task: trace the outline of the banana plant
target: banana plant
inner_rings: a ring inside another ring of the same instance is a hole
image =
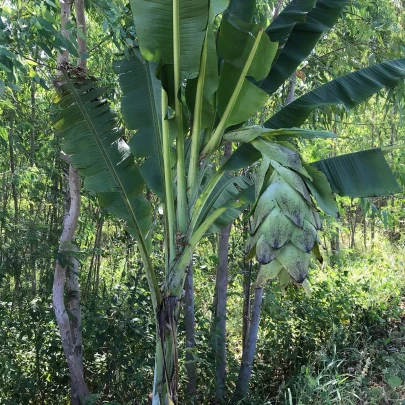
[[[299,128],[314,109],[330,104],[342,104],[353,107],[385,87],[394,88],[405,76],[405,59],[390,61],[349,74],[316,89],[280,110],[262,126],[246,126],[246,122],[267,103],[270,97],[309,54],[323,33],[334,26],[347,0],[293,0],[267,28],[246,19],[243,14],[254,9],[255,1],[197,0],[130,0],[138,43],[130,56],[114,64],[122,92],[121,108],[125,125],[133,134],[127,145],[123,138],[123,129],[116,114],[102,96],[106,92],[95,79],[83,71],[65,66],[57,84],[55,128],[64,141],[64,151],[84,178],[84,186],[98,197],[101,206],[124,221],[128,231],[136,241],[150,289],[152,307],[156,320],[156,345],[153,405],[178,403],[179,368],[178,363],[177,324],[186,272],[197,244],[207,233],[216,231],[232,221],[250,206],[244,218],[253,217],[252,235],[247,243],[247,253],[262,264],[255,287],[261,289],[270,278],[278,277],[284,287],[292,280],[305,285],[311,254],[320,257],[318,231],[321,227],[318,209],[337,216],[337,209],[330,182],[336,192],[345,192],[343,183],[356,171],[353,162],[362,167],[350,192],[369,175],[368,170],[377,162],[386,171],[372,179],[372,187],[362,191],[366,193],[394,193],[399,189],[380,151],[366,153],[370,159],[363,159],[355,154],[312,165],[304,162],[291,142],[294,137],[330,137],[336,134]],[[163,206],[164,240],[164,277],[160,280],[152,254],[153,227],[152,218],[156,210],[145,196],[146,188],[154,193]],[[226,162],[219,162],[218,153],[226,141],[236,146]],[[241,169],[260,161],[254,181],[241,175]],[[345,167],[345,176],[339,167]]]

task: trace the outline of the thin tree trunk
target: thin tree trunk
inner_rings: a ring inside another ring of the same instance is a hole
[[[96,237],[94,243],[94,247],[88,274],[86,283],[85,288],[85,294],[88,295],[90,294],[92,282],[91,282],[93,275],[99,271],[100,263],[100,249],[102,241],[102,231],[104,222],[104,218],[101,216],[98,222],[97,227]]]
[[[339,227],[335,227],[335,230],[333,231],[332,232],[330,243],[331,249],[332,254],[336,254],[340,249],[340,231]]]
[[[242,345],[243,349],[245,348],[249,330],[250,326],[250,317],[251,295],[251,286],[252,264],[251,259],[247,264],[245,261],[244,272],[244,277],[243,292],[244,296],[242,320]]]
[[[186,403],[190,404],[195,403],[197,390],[196,359],[194,355],[195,349],[195,322],[194,303],[193,264],[192,261],[189,266],[185,282],[185,297],[184,295],[185,311],[186,337],[186,360],[187,382],[185,392],[186,390]]]
[[[219,231],[218,250],[218,263],[216,277],[216,305],[214,322],[215,322],[214,332],[215,362],[215,374],[216,400],[220,403],[224,401],[226,384],[226,317],[227,297],[228,275],[229,259],[228,261],[229,249],[229,241],[232,224],[230,224]],[[224,146],[224,159],[228,158],[232,152],[232,145],[229,143]]]
[[[30,141],[30,166],[33,167],[35,163],[35,133],[34,128],[36,105],[35,101],[36,89],[36,85],[34,81],[31,85],[31,118]],[[30,251],[31,273],[32,293],[35,297],[37,288],[36,265],[36,261],[35,256],[36,250],[35,243],[31,242],[30,245]],[[34,206],[31,201],[29,206],[30,214],[30,219],[33,224],[34,218]],[[37,46],[34,53],[34,61],[37,56]]]
[[[283,0],[277,0],[277,2],[274,9],[273,14],[273,20],[279,15],[282,3]]]
[[[80,209],[80,181],[77,171],[70,165],[69,173],[70,208],[64,220],[63,231],[61,237],[58,258],[56,262],[55,269],[53,289],[53,305],[60,332],[63,347],[67,361],[70,374],[72,391],[71,401],[71,405],[84,404],[89,395],[89,391],[84,380],[83,372],[82,357],[80,324],[81,320],[78,293],[69,302],[69,308],[66,310],[64,297],[66,277],[68,280],[68,288],[78,288],[78,283],[76,286],[77,274],[77,260],[73,258],[69,255],[73,249],[72,242],[77,225]],[[71,316],[68,315],[68,310],[72,311]]]
[[[218,247],[218,260],[216,286],[217,284],[217,299],[215,315],[215,326],[214,330],[215,342],[215,373],[216,395],[217,401],[221,402],[224,400],[226,379],[226,316],[227,296],[228,274],[228,268],[229,264],[228,259],[230,230],[232,225],[230,224],[221,230],[220,229]]]
[[[10,129],[8,138],[9,142],[9,151],[10,165],[10,169],[12,181],[11,180],[12,195],[14,206],[14,224],[17,225],[18,223],[19,217],[18,194],[16,185],[14,177],[15,177],[15,167],[16,167],[14,151],[14,123],[12,118],[10,125]]]
[[[14,150],[14,117],[12,117],[10,121],[10,130],[8,135],[9,145],[10,170],[11,174],[11,183],[12,195],[14,207],[14,223],[13,236],[16,240],[18,237],[19,207],[18,204],[18,193],[15,178],[16,163],[15,159]],[[21,268],[20,264],[19,255],[15,254],[12,261],[13,265],[15,286],[14,291],[11,310],[13,312],[15,304],[18,300],[19,291],[21,275]]]
[[[290,84],[289,92],[288,92],[286,100],[286,105],[291,103],[294,99],[295,95],[296,81],[296,73],[294,72],[291,76],[289,80]]]
[[[244,350],[240,369],[235,391],[235,402],[246,397],[248,389],[257,342],[260,317],[263,294],[263,288],[257,288],[255,291],[255,295],[252,309],[252,313],[248,338]]]
[[[87,68],[87,59],[84,57],[86,53],[86,23],[84,9],[84,0],[74,0],[75,8],[76,21],[77,29],[81,31],[82,35],[78,35],[77,37],[78,49],[80,57],[78,61],[78,67],[85,69]]]
[[[367,223],[365,215],[365,213],[363,213],[364,217],[363,218],[363,240],[364,248],[367,249]]]

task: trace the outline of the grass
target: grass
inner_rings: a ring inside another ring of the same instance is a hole
[[[360,405],[405,404],[405,302],[403,297],[405,290],[405,247],[400,245],[392,245],[381,237],[371,251],[343,250],[337,255],[328,258],[324,266],[312,269],[310,277],[313,293],[309,299],[302,290],[290,286],[285,297],[280,293],[276,282],[267,287],[262,312],[262,319],[256,359],[253,369],[250,396],[246,403],[253,404],[307,405],[352,404]]]

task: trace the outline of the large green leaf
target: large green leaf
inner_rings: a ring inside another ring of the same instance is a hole
[[[205,63],[205,69],[203,91],[203,98],[201,122],[201,129],[212,127],[215,116],[215,109],[213,97],[218,87],[219,80],[218,67],[218,62],[215,36],[213,26],[214,19],[217,13],[222,13],[225,9],[228,2],[226,1],[217,1],[219,0],[210,2],[209,20],[207,30],[207,34],[205,39],[207,48],[204,62],[204,52],[202,52],[201,59],[201,63]],[[191,112],[194,112],[197,90],[197,83],[199,78],[187,80],[185,95],[188,107]],[[202,75],[200,71],[199,76]]]
[[[383,155],[381,149],[373,149],[349,154],[313,162],[312,165],[325,174],[331,186],[333,192],[342,196],[361,197],[384,196],[402,191],[390,169]]]
[[[313,110],[328,105],[332,105],[341,104],[348,108],[353,108],[383,88],[392,88],[398,85],[405,77],[405,58],[401,58],[374,65],[343,76],[327,83],[300,97],[283,108],[264,124],[265,127],[272,128],[298,127],[302,125]]]
[[[349,0],[318,0],[312,10],[307,14],[305,23],[295,24],[278,58],[273,65],[271,70],[266,79],[262,82],[261,87],[263,90],[270,94],[274,93],[294,72],[301,62],[307,58],[320,38],[329,30],[334,26],[341,12]]]
[[[174,64],[173,37],[173,22],[174,18],[178,19],[180,34],[180,50],[181,54],[180,67],[180,71],[182,79],[188,79],[198,76],[201,51],[208,19],[208,0],[178,0],[178,15],[173,15],[174,12],[173,1],[151,0],[131,0],[130,3],[133,14],[137,36],[142,55],[147,61],[160,62],[171,65]]]
[[[156,64],[147,62],[140,57],[133,56],[129,59],[126,59],[114,62],[113,67],[115,72],[118,76],[120,86],[122,91],[121,108],[123,118],[128,129],[137,131],[130,141],[129,145],[134,156],[139,157],[146,157],[158,154],[161,129],[161,87],[160,82],[155,76]]]
[[[122,139],[123,131],[118,124],[116,115],[110,108],[106,101],[99,99],[106,89],[97,87],[96,79],[79,77],[73,73],[64,73],[60,83],[60,87],[55,101],[58,112],[54,119],[54,126],[58,133],[64,140],[64,150],[68,155],[71,163],[85,179],[84,186],[90,191],[95,193],[99,199],[100,205],[113,214],[126,221],[129,232],[135,237],[144,253],[149,252],[151,248],[149,231],[151,227],[151,205],[142,195],[144,183],[128,146]]]
[[[244,122],[252,116],[256,112],[262,108],[268,99],[268,95],[254,84],[248,80],[244,79],[243,85],[237,98],[233,106],[232,112],[227,121],[226,127]],[[218,101],[218,110],[221,116],[223,115],[234,92],[234,90],[240,77],[241,72],[226,62],[225,62],[220,75],[219,88],[217,93]]]
[[[305,23],[307,14],[313,7],[316,1],[317,0],[292,0],[279,14],[266,29],[266,31],[272,42],[279,42],[279,49],[283,47],[296,24]]]
[[[147,158],[140,168],[141,173],[149,188],[162,198],[163,192],[161,146],[161,85],[159,80],[155,77],[156,67],[155,63],[145,61],[138,53],[129,59],[120,60],[114,63],[114,71],[118,76],[120,86],[122,91],[121,108],[122,114],[126,125],[129,130],[137,130],[128,143],[134,156]]]
[[[277,43],[272,43],[267,35],[263,35],[259,25],[245,23],[234,18],[229,20],[222,19],[218,40],[218,54],[224,62],[221,70],[217,95],[217,108],[219,115],[223,116],[230,103],[232,103],[231,113],[226,122],[226,126],[237,124],[245,121],[264,105],[269,96],[252,82],[262,80],[268,73],[277,49]],[[251,60],[251,52],[254,47],[257,39],[257,49]],[[236,95],[235,92],[242,77],[242,86]],[[241,76],[246,66],[249,66],[244,78]],[[254,80],[247,80],[248,76]]]

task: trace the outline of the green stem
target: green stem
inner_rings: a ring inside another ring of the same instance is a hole
[[[259,45],[263,31],[264,30],[260,30],[256,38],[240,76],[230,99],[218,125],[214,132],[214,133],[210,140],[203,150],[203,154],[211,155],[217,148],[221,141],[223,135],[226,128],[227,121],[231,114],[237,99],[238,98],[248,71],[253,60]]]
[[[190,263],[192,254],[195,248],[206,232],[215,221],[218,218],[226,211],[230,208],[238,208],[243,205],[243,202],[235,201],[229,205],[218,208],[207,217],[200,226],[196,229],[178,260],[173,271],[173,276],[170,281],[170,294],[174,296],[178,296],[182,289],[184,284],[185,276],[187,267]]]
[[[180,43],[179,0],[173,0],[173,48],[174,70],[175,105],[175,113],[177,124],[176,148],[177,152],[177,220],[178,232],[185,233],[187,225],[187,204],[186,181],[185,161],[184,142],[183,123],[182,104],[179,98],[179,93],[181,93],[180,74]]]
[[[210,196],[212,191],[220,179],[224,172],[220,168],[212,177],[201,194],[196,202],[191,216],[190,223],[187,233],[186,237],[186,241],[188,241],[192,238],[194,231],[196,225],[201,213],[204,206]]]
[[[169,263],[166,264],[169,268],[176,255],[175,244],[175,210],[174,206],[173,183],[171,168],[170,149],[170,139],[168,122],[165,118],[168,105],[167,93],[162,89],[161,103],[162,117],[162,135],[163,151],[164,173],[165,197],[165,215],[167,219],[167,230],[166,234],[167,238],[167,243],[169,247]]]
[[[405,145],[393,145],[391,146],[386,146],[380,147],[380,148],[382,152],[386,152],[391,151],[397,149],[401,149],[405,148]]]
[[[203,47],[202,52],[200,68],[200,72],[198,77],[196,95],[193,119],[193,123],[189,169],[188,178],[188,197],[189,201],[194,201],[195,196],[198,189],[199,147],[200,143],[203,97],[205,78],[207,55],[207,36],[208,30],[207,30]]]

